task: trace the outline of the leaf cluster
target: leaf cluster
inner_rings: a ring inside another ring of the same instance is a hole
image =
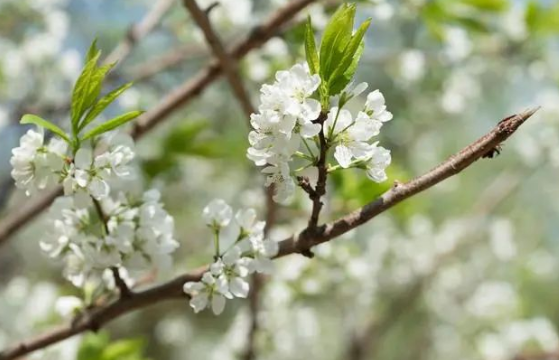
[[[323,106],[327,107],[329,97],[339,94],[349,84],[355,73],[364,48],[364,36],[370,24],[371,18],[365,21],[353,32],[356,8],[354,4],[344,4],[337,9],[324,31],[319,50],[316,45],[310,17],[307,22],[305,36],[305,49],[307,61],[311,73],[320,75],[321,80],[320,95]]]
[[[98,65],[101,54],[94,40],[87,54],[84,67],[73,88],[71,104],[71,135],[67,133],[52,122],[31,114],[24,115],[21,121],[22,124],[34,124],[42,127],[52,132],[70,144],[75,152],[82,141],[90,139],[121,126],[126,123],[136,118],[144,112],[140,111],[131,111],[113,118],[85,132],[88,126],[112,103],[125,91],[132,86],[132,83],[127,83],[101,96],[102,83],[115,64]]]

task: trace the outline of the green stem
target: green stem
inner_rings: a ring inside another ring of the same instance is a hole
[[[314,163],[316,159],[315,158],[301,152],[297,151],[294,155],[301,158],[308,160]]]
[[[220,253],[219,234],[219,230],[220,229],[216,228],[214,230],[214,239],[215,255],[216,259],[220,257]]]
[[[305,138],[302,138],[304,144],[307,149],[313,160],[312,161],[314,162],[316,158],[314,154],[310,148]]]
[[[330,129],[328,135],[328,139],[331,139],[333,135],[334,130],[336,126],[341,109],[341,107],[338,107],[335,119],[334,120],[333,124]]]

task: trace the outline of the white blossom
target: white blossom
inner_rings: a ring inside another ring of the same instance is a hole
[[[226,298],[232,298],[232,295],[228,291],[225,279],[215,278],[209,271],[203,274],[201,281],[197,282],[188,282],[184,284],[183,291],[187,294],[191,296],[190,305],[193,309],[195,313],[197,313],[203,310],[209,305],[210,305],[214,314],[217,315],[221,314],[225,308]]]
[[[101,204],[102,209],[107,218],[107,234],[101,234],[98,228],[100,224],[92,219],[90,210],[76,206],[74,198],[68,197],[56,202],[51,209],[51,217],[52,228],[41,241],[41,247],[50,257],[63,260],[65,265],[64,276],[78,287],[82,287],[88,277],[92,276],[101,277],[106,269],[117,266],[120,272],[126,274],[130,271],[139,272],[153,267],[163,271],[170,269],[172,262],[171,254],[180,246],[173,236],[174,226],[173,218],[166,212],[159,201],[160,195],[157,190],[150,190],[143,195],[141,201],[129,201],[121,193],[119,201],[104,200]]]
[[[210,271],[214,277],[225,280],[229,292],[236,297],[246,298],[249,290],[249,285],[246,278],[249,273],[249,268],[251,259],[242,256],[242,252],[240,248],[235,246],[228,251],[210,267]]]
[[[84,303],[80,298],[73,296],[62,296],[56,300],[55,309],[58,314],[63,317],[69,317],[73,315],[84,307]]]
[[[265,186],[271,186],[273,183],[275,186],[275,193],[273,197],[274,201],[281,203],[287,203],[292,197],[295,191],[296,186],[294,181],[290,173],[289,165],[285,162],[280,162],[280,163],[266,167],[261,171],[267,175]]]
[[[348,168],[353,158],[358,159],[363,159],[369,157],[373,150],[373,146],[367,142],[374,136],[378,135],[382,124],[379,120],[371,119],[365,112],[359,112],[354,121],[351,114],[348,110],[333,107],[329,113],[324,125],[326,134],[332,134],[333,139],[335,139],[336,146],[334,156],[342,168]]]
[[[258,166],[272,165],[272,167],[264,169],[264,173],[268,174],[268,184],[275,183],[279,189],[276,194],[275,200],[279,202],[287,202],[294,190],[294,181],[290,179],[289,162],[300,147],[303,140],[312,138],[320,132],[321,126],[313,121],[319,117],[321,110],[320,102],[311,98],[320,85],[320,77],[316,74],[311,76],[307,64],[297,64],[287,71],[279,71],[276,75],[276,81],[272,84],[264,84],[261,89],[259,112],[251,115],[251,124],[254,130],[250,132],[249,137],[250,146],[246,156]]]
[[[382,147],[375,146],[372,151],[371,156],[366,162],[365,165],[367,172],[367,176],[372,180],[379,183],[385,181],[387,177],[385,170],[391,162],[391,158],[390,151]]]
[[[64,165],[64,155],[68,145],[62,140],[53,138],[46,147],[44,144],[44,131],[41,127],[37,130],[31,129],[24,135],[20,138],[20,146],[12,150],[12,156],[10,162],[13,168],[11,174],[15,181],[17,187],[25,190],[27,195],[30,195],[38,190],[44,189],[47,185],[56,183],[59,178],[58,174]]]
[[[98,200],[104,199],[109,195],[110,189],[109,181],[117,178],[128,177],[132,174],[129,165],[135,155],[130,146],[120,144],[116,144],[107,151],[94,157],[91,149],[87,148],[80,148],[77,152],[73,162],[66,171],[66,175],[63,182],[65,195],[76,194],[78,198],[89,195]]]
[[[228,225],[232,218],[233,212],[231,208],[224,200],[220,199],[213,199],[203,210],[203,217],[207,225],[214,228],[219,229]]]
[[[387,110],[386,108],[384,95],[378,90],[376,90],[368,94],[367,99],[365,105],[365,112],[370,113],[372,118],[381,122],[386,122],[392,119],[393,117],[392,113]]]

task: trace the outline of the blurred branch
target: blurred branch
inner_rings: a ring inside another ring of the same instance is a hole
[[[200,9],[195,0],[183,0],[183,4],[188,10],[203,33],[206,40],[218,60],[233,91],[245,114],[250,125],[249,116],[255,112],[254,108],[251,103],[248,94],[238,73],[237,60],[228,54],[211,24],[206,13]]]
[[[318,232],[310,238],[303,239],[308,233],[304,232],[280,242],[280,250],[276,258],[307,251],[313,246],[329,241],[361,225],[391,208],[402,201],[427,189],[462,171],[487,154],[507,139],[529,118],[538,110],[532,109],[507,118],[498,123],[494,129],[430,171],[406,183],[399,183],[379,197],[361,208],[331,223],[321,226]],[[0,360],[14,359],[38,349],[40,349],[87,330],[96,330],[106,323],[126,313],[167,300],[180,298],[187,299],[182,289],[184,283],[190,281],[199,281],[203,273],[208,270],[208,265],[180,276],[168,282],[144,291],[134,293],[129,297],[122,297],[110,304],[90,309],[79,316],[70,324],[52,330],[36,338],[7,349],[0,353]]]
[[[192,78],[163,98],[160,103],[139,118],[132,133],[133,138],[137,140],[144,136],[148,132],[198,95],[223,73],[220,64],[214,61],[200,71]],[[232,48],[231,56],[238,60],[254,49],[259,47],[272,37],[294,16],[300,11],[315,0],[293,0],[276,11],[258,27],[254,28],[248,37]],[[26,204],[15,214],[0,221],[0,245],[6,242],[8,238],[48,207],[56,197],[62,194],[62,189],[58,187],[52,190],[47,191],[45,196],[39,198],[31,203]]]
[[[200,46],[188,45],[174,48],[168,52],[150,59],[140,64],[129,67],[131,68],[125,73],[136,83],[147,79],[156,75],[165,70],[177,66],[187,60],[208,55],[208,52],[204,48]]]
[[[529,354],[517,355],[511,359],[514,360],[559,360],[559,351],[555,352],[546,352]]]
[[[354,334],[349,343],[343,358],[351,360],[361,360],[374,358],[374,353],[377,349],[376,344],[398,321],[404,315],[412,309],[428,284],[448,259],[452,258],[465,247],[472,244],[469,242],[462,242],[448,252],[437,257],[434,268],[429,272],[419,276],[408,286],[389,301],[389,308],[381,313],[380,318],[374,318],[367,321],[362,330]],[[480,195],[478,202],[472,208],[470,217],[483,220],[500,205],[525,182],[526,176],[512,175],[504,170]],[[472,223],[465,232],[460,235],[462,239],[478,233],[480,223]]]
[[[151,9],[138,24],[134,24],[129,27],[126,36],[116,48],[105,58],[104,63],[108,64],[116,62],[121,63],[131,52],[138,42],[157,27],[166,13],[171,9],[175,0],[157,0]]]
[[[206,12],[202,11],[198,6],[195,0],[183,0],[184,6],[188,9],[195,21],[201,29],[208,44],[221,65],[236,98],[244,112],[250,128],[250,117],[255,111],[248,94],[239,75],[236,59],[228,54],[220,40],[211,25]],[[260,275],[254,274],[251,279],[251,291],[249,296],[251,323],[247,341],[247,346],[242,357],[244,360],[253,360],[256,356],[255,338],[259,328],[258,319],[260,296],[264,283],[264,278]],[[273,188],[265,189],[267,214],[266,234],[274,224],[277,205],[273,200]]]
[[[258,315],[260,307],[260,300],[264,285],[265,278],[261,275],[256,273],[252,275],[251,286],[251,291],[249,295],[250,325],[249,331],[248,333],[246,346],[241,356],[241,359],[246,360],[253,360],[257,358],[256,349],[256,337],[260,325],[258,319]]]

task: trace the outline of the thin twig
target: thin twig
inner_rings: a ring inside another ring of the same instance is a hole
[[[318,225],[319,217],[323,205],[321,198],[326,192],[326,187],[327,173],[326,164],[328,148],[328,145],[326,141],[326,137],[323,124],[327,118],[327,113],[321,113],[317,120],[314,122],[321,125],[321,130],[319,133],[320,154],[316,166],[318,170],[318,178],[314,192],[310,196],[313,203],[311,216],[308,223],[308,231],[312,232],[316,231]]]
[[[207,15],[197,4],[195,0],[183,0],[183,4],[191,14],[193,18],[202,31],[206,40],[219,62],[237,99],[247,116],[255,112],[249,98],[248,94],[238,73],[237,63],[236,59],[228,54],[226,50],[218,36],[215,32],[209,20]]]
[[[129,69],[125,71],[126,76],[132,79],[136,83],[137,83],[160,73],[165,70],[173,68],[183,63],[187,60],[208,56],[207,50],[201,46],[186,45],[186,46],[175,47],[168,52],[155,56],[144,62],[137,65],[132,65]]]
[[[121,297],[128,297],[132,296],[132,292],[126,283],[122,278],[119,271],[118,267],[114,266],[110,268],[115,282],[115,285],[119,290]],[[104,212],[101,205],[99,201],[93,198],[92,199],[93,203],[99,218],[101,222],[104,229],[104,233],[107,235],[109,234],[108,217]]]
[[[304,232],[284,240],[279,243],[280,250],[276,258],[302,252],[313,246],[329,241],[361,225],[406,199],[427,189],[460,172],[471,165],[495,147],[506,140],[529,118],[534,114],[537,109],[531,109],[501,122],[491,131],[430,171],[406,183],[400,184],[385,193],[379,198],[359,209],[333,222],[320,227],[320,231],[305,241],[299,241],[303,236],[310,236]],[[187,298],[182,289],[184,283],[190,281],[199,281],[203,273],[208,270],[208,265],[191,272],[180,276],[168,282],[144,291],[138,292],[127,298],[121,298],[110,304],[92,309],[75,320],[70,324],[52,330],[36,338],[7,349],[0,353],[0,360],[7,360],[14,359],[38,349],[43,348],[84,331],[97,329],[106,323],[126,313],[166,300],[181,298]]]
[[[126,36],[112,52],[105,58],[104,63],[108,64],[117,62],[121,63],[131,52],[136,44],[156,27],[159,25],[163,17],[171,8],[176,0],[158,0],[151,9],[138,24],[131,25],[128,30]]]
[[[160,103],[139,118],[132,132],[133,139],[138,140],[172,114],[197,96],[223,73],[219,63],[213,62],[201,70],[191,79],[164,97]],[[231,52],[232,56],[238,61],[252,50],[259,47],[277,33],[293,17],[300,11],[315,0],[293,0],[275,12],[259,26],[255,28],[247,38],[236,45]],[[33,219],[51,204],[54,199],[62,194],[62,189],[59,187],[46,191],[46,195],[29,204],[25,204],[20,211],[16,212],[13,216],[9,216],[0,221],[0,245],[6,242],[8,238]]]

